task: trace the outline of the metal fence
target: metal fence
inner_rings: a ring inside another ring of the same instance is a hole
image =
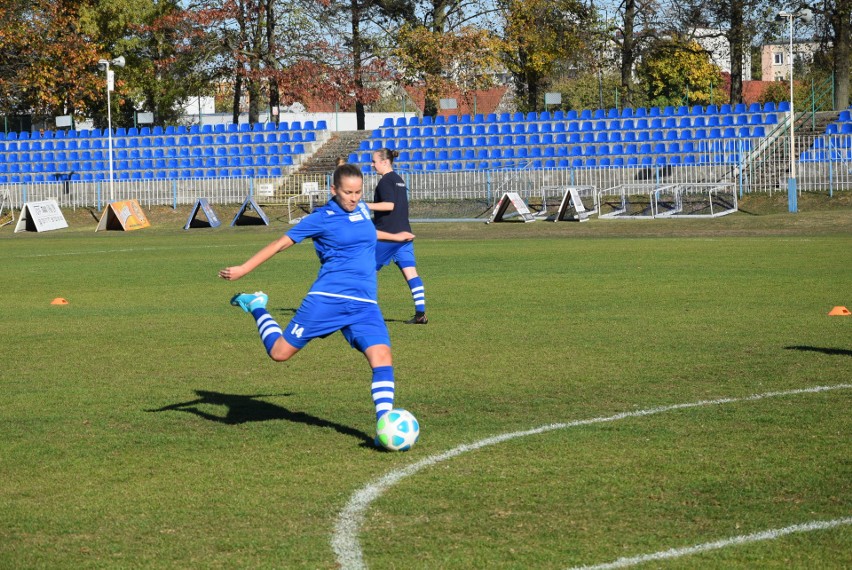
[[[448,217],[466,217],[463,207],[457,212],[451,211],[454,203],[473,202],[475,212],[493,205],[504,192],[516,192],[527,200],[546,199],[559,187],[586,185],[602,189],[628,184],[702,184],[723,182],[734,183],[739,195],[755,192],[786,192],[790,151],[789,138],[782,136],[746,148],[739,139],[721,140],[716,151],[701,154],[694,163],[656,164],[660,155],[650,156],[652,164],[639,165],[554,168],[532,168],[530,164],[521,164],[519,168],[496,170],[400,171],[409,186],[412,205],[444,203],[442,214]],[[214,204],[239,204],[251,195],[261,204],[287,204],[290,197],[301,194],[304,182],[318,182],[320,187],[328,187],[330,174],[294,174],[278,178],[204,178],[165,180],[100,181],[96,182],[62,181],[0,185],[0,193],[8,194],[10,206],[18,210],[25,202],[54,199],[64,208],[93,207],[99,209],[112,200],[136,199],[142,206],[162,205],[176,207],[193,204],[202,196]],[[852,135],[822,135],[797,138],[798,148],[805,149],[796,163],[798,191],[847,191],[852,189]],[[370,199],[378,178],[374,173],[365,175],[365,198]]]

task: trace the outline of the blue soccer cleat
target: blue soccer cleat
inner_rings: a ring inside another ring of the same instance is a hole
[[[268,295],[260,291],[253,293],[239,293],[233,296],[230,302],[231,305],[241,307],[245,312],[250,313],[256,309],[261,308],[265,309],[268,301]]]

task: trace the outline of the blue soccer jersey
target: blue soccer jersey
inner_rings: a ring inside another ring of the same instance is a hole
[[[286,233],[296,244],[307,238],[312,239],[321,264],[318,276],[309,291],[308,295],[320,295],[373,303],[377,303],[377,282],[375,266],[376,229],[372,222],[369,210],[362,201],[353,212],[348,212],[339,206],[335,200],[331,200],[326,204],[319,207]]]

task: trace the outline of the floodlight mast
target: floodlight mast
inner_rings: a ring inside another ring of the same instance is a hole
[[[788,181],[788,211],[794,213],[798,211],[797,204],[797,188],[795,158],[795,146],[794,123],[795,119],[794,102],[793,55],[793,22],[795,18],[807,23],[813,20],[813,12],[809,9],[805,8],[797,12],[789,11],[780,11],[775,19],[781,21],[787,19],[789,23],[789,55],[788,60],[790,97],[789,116],[790,142],[790,169]]]
[[[125,59],[122,55],[111,60],[104,59],[98,60],[98,65],[99,69],[104,70],[106,75],[106,90],[108,114],[108,144],[109,182],[110,202],[114,201],[113,170],[113,151],[112,136],[111,113],[111,100],[110,93],[114,88],[114,80],[113,73],[110,69],[111,64],[118,67],[125,67]]]

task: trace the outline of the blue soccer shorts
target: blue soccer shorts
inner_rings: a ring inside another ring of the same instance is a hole
[[[284,330],[283,336],[288,343],[300,350],[315,338],[324,338],[339,330],[352,347],[362,352],[374,345],[391,345],[388,330],[378,304],[324,295],[308,294],[294,316]]]
[[[378,241],[376,247],[376,270],[379,270],[393,261],[400,269],[416,266],[413,242],[396,242]]]

